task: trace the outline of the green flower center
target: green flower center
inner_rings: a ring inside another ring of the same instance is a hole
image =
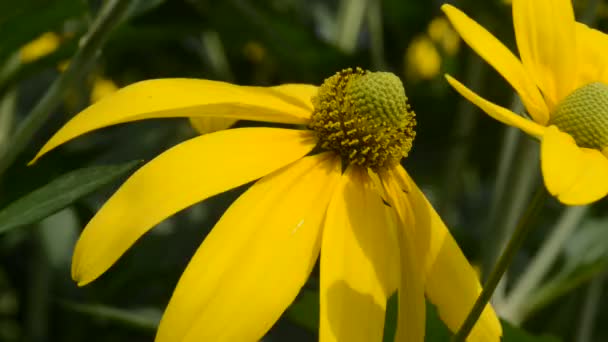
[[[363,71],[360,67],[355,70],[349,68],[339,72],[325,80],[318,90],[318,94],[312,99],[314,108],[309,127],[318,134],[320,148],[333,151],[341,155],[345,162],[363,166],[376,170],[389,167],[396,164],[409,153],[415,134],[415,113],[410,109],[401,80],[392,73]]]
[[[566,97],[556,108],[549,122],[550,125],[555,125],[561,130],[571,135],[580,147],[592,148],[600,150],[608,146],[608,85],[598,82],[594,82],[579,88]]]

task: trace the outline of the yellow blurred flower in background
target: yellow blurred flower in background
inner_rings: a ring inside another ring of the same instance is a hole
[[[94,79],[90,97],[90,102],[92,103],[96,102],[109,95],[117,91],[118,89],[117,85],[111,80],[103,77],[98,76]]]
[[[422,342],[425,334],[425,297],[437,306],[440,317],[453,332],[461,325],[481,290],[477,277],[445,225],[399,162],[409,154],[415,134],[415,116],[408,105],[402,83],[394,74],[347,69],[327,79],[321,86],[290,84],[272,87],[251,87],[198,79],[160,79],[136,83],[113,93],[76,115],[48,141],[35,158],[84,133],[111,125],[150,118],[173,117],[242,119],[296,125],[291,128],[254,127],[225,130],[196,137],[169,149],[136,171],[113,195],[86,226],[74,250],[72,277],[83,286],[101,275],[146,232],[171,215],[216,194],[258,180],[230,206],[200,246],[181,277],[160,324],[156,341],[255,341],[261,339],[300,292],[320,254],[320,340],[325,341],[382,341],[387,298],[398,290],[399,308],[396,340]],[[500,341],[501,324],[489,305],[473,330],[469,341]]]
[[[452,28],[450,23],[444,17],[436,17],[428,25],[427,32],[418,35],[414,37],[408,46],[405,55],[405,73],[409,79],[414,81],[421,80],[429,80],[433,79],[439,75],[445,58],[455,56],[459,50],[460,38],[457,32]]]
[[[441,7],[465,42],[500,73],[511,85],[519,95],[527,110],[529,117],[523,117],[507,109],[485,100],[448,75],[447,80],[458,92],[497,120],[520,129],[541,141],[541,165],[544,182],[549,192],[566,205],[583,205],[599,200],[608,194],[608,59],[608,35],[575,21],[571,0],[514,0],[512,6],[514,27],[520,59],[513,55],[504,45],[477,23],[453,6],[445,5]]]
[[[21,61],[24,63],[28,63],[38,59],[47,55],[55,51],[58,47],[60,45],[61,39],[57,33],[49,32],[42,34],[42,35],[31,42],[22,47],[19,52]]]

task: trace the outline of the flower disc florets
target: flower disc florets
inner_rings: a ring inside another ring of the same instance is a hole
[[[318,134],[321,149],[334,151],[342,156],[345,162],[363,166],[376,170],[392,166],[408,155],[415,135],[415,113],[410,109],[401,80],[392,73],[382,72],[368,72],[358,68],[355,70],[348,68],[325,80],[319,89],[317,96],[312,98],[314,109],[309,127]]]
[[[561,130],[571,135],[580,147],[592,148],[601,150],[608,146],[608,85],[598,82],[594,82],[579,88],[566,97],[556,108],[549,122],[550,125],[555,125]]]

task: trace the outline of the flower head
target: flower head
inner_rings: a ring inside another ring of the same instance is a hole
[[[84,229],[75,249],[71,275],[82,286],[104,273],[139,237],[169,216],[211,196],[252,181],[257,180],[224,214],[190,261],[175,290],[160,324],[156,341],[259,341],[295,298],[320,256],[320,339],[326,341],[381,341],[387,297],[399,290],[398,340],[424,341],[425,296],[438,307],[441,317],[453,331],[459,327],[481,290],[475,274],[440,218],[400,164],[412,146],[415,122],[401,83],[393,74],[347,69],[327,79],[321,87],[293,84],[265,88],[240,86],[207,80],[171,79],[144,81],[119,90],[81,112],[55,134],[36,157],[84,133],[113,124],[158,117],[188,117],[201,128],[218,126],[204,124],[218,119],[243,119],[299,125],[292,128],[235,128],[202,135],[171,148],[136,171],[105,204]],[[471,341],[498,341],[502,332],[495,314],[489,306],[473,331]]]
[[[608,191],[608,63],[605,58],[608,47],[608,36],[575,21],[571,0],[514,0],[512,5],[514,27],[520,59],[516,57],[503,45],[482,27],[453,6],[445,4],[442,8],[465,42],[498,71],[518,93],[528,112],[529,120],[480,97],[448,75],[448,82],[461,94],[497,120],[519,128],[541,141],[541,164],[544,181],[549,192],[565,204],[576,205],[591,203],[604,197]]]

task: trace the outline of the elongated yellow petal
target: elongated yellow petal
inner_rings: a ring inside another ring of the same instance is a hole
[[[220,117],[199,117],[195,118],[190,118],[190,123],[197,132],[201,134],[206,134],[218,131],[227,129],[236,123],[238,120],[236,119]]]
[[[521,59],[528,73],[530,73],[543,93],[550,113],[558,103],[575,89],[577,72],[577,45],[575,33],[575,21],[571,0],[514,0],[512,5],[514,26],[517,44]]]
[[[311,114],[310,105],[303,100],[311,91],[310,85],[287,85],[268,88],[241,86],[215,81],[192,79],[159,79],[139,82],[121,89],[115,93],[94,104],[78,114],[57,132],[43,147],[32,162],[50,150],[72,139],[90,131],[117,124],[133,121],[154,118],[181,117],[217,117],[297,124],[306,124]]]
[[[393,220],[388,208],[374,188],[374,184],[364,169],[351,166],[346,171],[329,205],[324,226],[321,257],[320,290],[320,341],[325,342],[334,341],[365,342],[382,340],[386,305],[387,300],[396,287],[399,275],[399,257]]]
[[[600,199],[608,194],[608,159],[598,150],[583,148],[578,147],[572,137],[566,133],[562,132],[555,126],[550,126],[542,140],[541,147],[541,163],[544,182],[549,192],[564,204],[573,205],[582,205],[591,203]]]
[[[443,5],[442,9],[446,14],[454,27],[469,46],[487,62],[491,65],[507,80],[520,96],[525,106],[534,120],[540,124],[545,125],[549,118],[549,113],[543,98],[536,85],[533,78],[531,78],[520,61],[514,56],[512,52],[508,49],[490,33],[458,9],[450,5]]]
[[[134,173],[102,207],[85,228],[75,248],[72,267],[72,276],[81,286],[95,279],[114,263],[138,238],[161,221],[177,212],[209,197],[264,176],[300,158],[309,152],[315,144],[310,132],[275,128],[242,128],[209,134],[191,139],[170,149],[148,163]]]
[[[426,252],[420,253],[420,249],[416,245],[415,231],[419,228],[415,225],[415,220],[411,207],[406,198],[402,180],[395,176],[395,170],[391,170],[382,173],[381,178],[388,201],[395,211],[397,218],[397,238],[399,245],[401,270],[398,294],[398,320],[395,341],[404,342],[424,342],[425,330],[426,306],[424,292],[424,285],[425,279],[424,268]]]
[[[156,338],[156,342],[217,341],[258,341],[274,323],[293,300],[307,279],[319,253],[323,219],[335,184],[339,183],[340,171],[340,161],[329,153],[305,158],[258,181],[229,208],[207,237],[190,262],[180,280],[163,317]]]
[[[415,233],[415,241],[414,245],[418,250],[417,254],[424,256],[425,290],[428,299],[437,306],[440,317],[452,331],[456,331],[464,321],[481,291],[481,286],[474,270],[462,253],[443,222],[424,195],[403,169],[393,172],[394,178],[401,179],[400,183],[408,183],[411,190],[405,193],[406,197],[411,209],[410,219],[409,223]],[[468,341],[485,342],[499,341],[502,334],[501,326],[493,309],[488,304],[469,336]]]
[[[282,85],[269,88],[271,90],[283,95],[284,101],[292,103],[295,105],[307,109],[311,114],[314,108],[313,107],[312,98],[317,95],[318,88],[317,86],[305,84],[286,84]],[[307,117],[305,118],[310,118],[310,113]]]
[[[446,78],[450,85],[463,96],[473,103],[493,118],[508,125],[516,127],[520,129],[528,134],[538,138],[542,136],[545,128],[537,123],[533,121],[526,119],[519,115],[503,107],[499,106],[484,99],[470,90],[458,81],[447,74]]]
[[[582,171],[582,166],[579,160],[581,152],[579,148],[572,137],[566,133],[562,132],[555,126],[549,126],[546,130],[541,142],[541,165],[544,181],[548,191],[554,196],[556,196],[569,190],[572,186]]]
[[[608,84],[608,63],[606,63],[606,56],[608,56],[608,36],[602,32],[588,27],[581,23],[576,23],[576,34],[578,54],[578,81],[575,87],[583,86],[590,83],[599,81]]]

